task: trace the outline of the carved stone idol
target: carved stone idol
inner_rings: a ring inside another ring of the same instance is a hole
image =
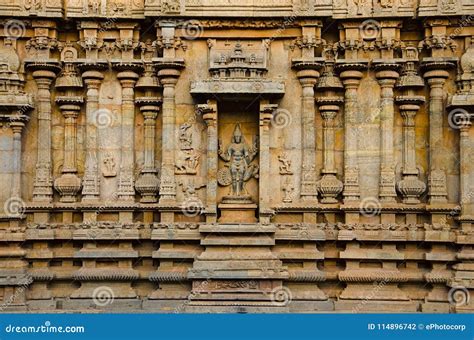
[[[117,174],[116,169],[116,165],[114,157],[110,154],[107,154],[103,161],[102,169],[102,173],[104,177],[115,177]]]
[[[230,196],[239,196],[237,197],[249,196],[245,188],[244,183],[253,177],[258,178],[258,165],[250,163],[255,159],[258,152],[257,142],[255,140],[252,146],[248,146],[244,140],[241,131],[240,124],[237,124],[234,129],[231,143],[227,147],[224,152],[221,148],[220,141],[219,142],[219,156],[227,163],[225,168],[220,169],[218,173],[218,183],[223,186],[231,185]]]

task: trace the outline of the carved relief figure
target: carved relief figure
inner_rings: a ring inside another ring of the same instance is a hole
[[[231,184],[231,196],[242,196],[246,194],[244,183],[253,177],[258,177],[258,166],[250,163],[255,159],[258,152],[257,140],[255,140],[252,146],[248,146],[246,142],[243,139],[240,124],[237,124],[234,129],[232,141],[223,152],[220,140],[219,143],[219,156],[225,161],[229,163],[225,169],[221,169],[221,176],[218,175],[219,184],[223,185],[227,185]],[[223,179],[228,176],[222,176],[224,171],[230,175],[230,184],[227,180]]]
[[[178,135],[179,149],[180,151],[177,153],[175,165],[175,174],[196,174],[199,163],[200,153],[194,149],[193,144],[193,130],[192,128],[195,121],[195,117],[191,117],[186,123],[182,124],[179,128],[179,137]]]
[[[43,8],[43,0],[25,0],[24,5],[24,6],[26,10],[30,10],[41,11]]]
[[[289,175],[293,174],[293,170],[292,172],[291,167],[292,162],[291,161],[286,154],[287,153],[283,153],[283,154],[278,156],[278,159],[281,164],[280,163],[279,169],[279,173],[282,175]]]
[[[186,199],[193,198],[197,198],[197,191],[202,188],[206,186],[206,184],[205,183],[201,183],[197,184],[193,179],[189,179],[188,181],[184,182],[185,181],[178,183],[181,187],[182,192],[183,192]]]
[[[116,165],[114,157],[110,154],[107,154],[105,158],[103,159],[102,172],[103,176],[106,177],[112,177],[116,176]]]
[[[175,174],[197,174],[197,168],[199,164],[200,155],[196,151],[192,150],[183,150],[177,157],[175,167]]]

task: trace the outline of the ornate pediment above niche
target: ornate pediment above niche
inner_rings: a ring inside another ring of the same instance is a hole
[[[261,40],[235,41],[231,42],[229,41],[209,39],[208,42],[209,50],[208,57],[209,73],[210,77],[208,80],[192,82],[191,89],[191,94],[251,94],[274,95],[284,95],[284,83],[280,81],[274,81],[267,78],[267,67],[269,40]]]
[[[66,17],[100,17],[112,19],[113,18],[120,18],[120,17],[136,19],[144,18],[144,0],[67,0]]]
[[[307,16],[311,15],[326,16],[330,16],[332,11],[332,0],[241,0],[237,1],[221,0],[145,0],[145,13],[147,16],[158,15],[170,15],[183,14],[192,16],[215,17],[281,17],[294,15],[299,16]]]
[[[0,16],[17,16],[42,17],[62,17],[63,13],[63,6],[61,0],[2,0],[0,3]]]

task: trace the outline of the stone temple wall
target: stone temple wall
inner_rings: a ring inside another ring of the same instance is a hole
[[[474,2],[467,0],[6,0],[0,6],[0,311],[295,312],[474,312],[474,140]]]

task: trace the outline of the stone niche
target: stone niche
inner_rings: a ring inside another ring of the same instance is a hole
[[[250,153],[245,161],[248,165],[246,171],[247,173],[243,181],[243,191],[235,193],[232,185],[239,185],[239,183],[234,183],[237,179],[230,173],[238,166],[232,158],[227,162],[221,157],[219,157],[218,169],[218,175],[219,187],[217,195],[217,201],[219,202],[220,222],[227,222],[235,221],[242,222],[256,222],[256,218],[255,214],[258,200],[258,166],[259,162],[258,149],[258,107],[257,103],[237,101],[229,101],[219,104],[218,131],[220,150],[226,158],[232,151],[232,144],[234,141],[234,136],[240,131],[242,135],[242,139],[240,143],[245,150]],[[232,182],[228,185],[222,185],[227,183]]]

